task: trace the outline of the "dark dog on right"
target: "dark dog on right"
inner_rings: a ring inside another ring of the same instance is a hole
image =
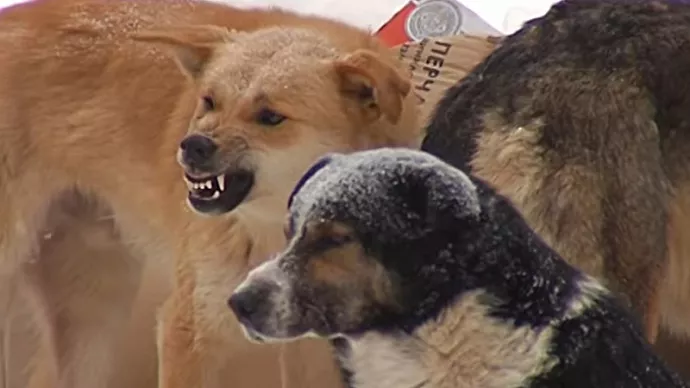
[[[615,0],[575,0],[556,3],[545,16],[527,22],[519,32],[505,38],[499,46],[443,98],[429,123],[423,149],[489,182],[516,204],[531,226],[571,263],[606,281],[608,286],[621,293],[643,319],[647,338],[654,343],[659,327],[683,337],[690,336],[690,6],[676,2]]]
[[[303,337],[321,337],[337,342],[339,360],[349,375],[349,388],[678,388],[687,387],[650,349],[633,317],[599,282],[563,261],[525,222],[513,205],[481,180],[465,174],[428,153],[397,148],[364,151],[345,155],[332,154],[313,165],[297,186],[291,200],[286,224],[287,248],[251,272],[228,301],[248,337],[257,342],[291,341]]]

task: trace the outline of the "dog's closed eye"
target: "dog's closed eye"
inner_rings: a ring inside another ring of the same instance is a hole
[[[309,244],[312,250],[320,252],[346,245],[354,241],[353,235],[349,229],[333,223],[325,223],[316,226],[309,230],[311,237]]]
[[[347,244],[353,241],[353,238],[349,235],[326,235],[321,237],[312,243],[321,250],[333,248]]]
[[[314,255],[322,254],[333,249],[339,248],[349,244],[355,241],[355,235],[351,229],[341,224],[321,220],[314,222],[308,222],[303,225],[303,231],[301,234],[301,244],[304,249]]]

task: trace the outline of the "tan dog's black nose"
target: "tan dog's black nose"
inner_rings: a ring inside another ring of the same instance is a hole
[[[208,165],[218,149],[217,145],[211,138],[201,135],[190,135],[184,139],[180,144],[180,148],[182,152],[182,159],[184,163],[193,168],[203,168],[203,166]]]

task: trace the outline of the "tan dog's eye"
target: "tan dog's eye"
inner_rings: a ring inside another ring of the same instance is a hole
[[[283,122],[286,118],[285,116],[270,109],[266,108],[263,108],[258,111],[256,116],[256,120],[259,124],[269,126],[276,126]]]
[[[215,110],[216,106],[215,100],[211,96],[207,95],[206,95],[202,97],[202,101],[203,105],[205,111],[211,111]]]

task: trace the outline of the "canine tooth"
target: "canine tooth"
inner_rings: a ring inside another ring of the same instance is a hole
[[[216,190],[213,194],[211,198],[214,199],[216,199],[220,197],[220,191]]]
[[[219,189],[220,192],[224,191],[225,187],[225,182],[224,175],[220,175],[216,177]]]

